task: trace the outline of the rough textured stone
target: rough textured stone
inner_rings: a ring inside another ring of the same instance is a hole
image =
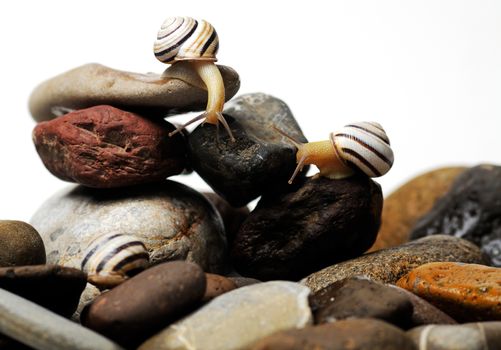
[[[463,167],[446,167],[427,172],[412,179],[400,187],[385,199],[382,213],[381,226],[376,241],[369,251],[374,251],[385,248],[397,246],[409,241],[410,231],[417,221],[431,209],[435,202],[447,192],[452,184],[455,178],[467,168]]]
[[[107,104],[130,111],[135,111],[149,115],[156,114],[159,119],[163,119],[166,113],[177,113],[183,111],[203,110],[207,102],[207,90],[203,83],[194,71],[187,69],[187,64],[177,64],[169,67],[162,75],[150,73],[146,74],[141,74],[116,70],[99,64],[91,63],[76,68],[61,74],[42,83],[34,89],[29,100],[29,109],[34,119],[39,122],[55,118],[52,110],[55,106],[74,109],[81,109],[103,104]],[[240,85],[238,74],[231,67],[219,66],[225,85],[225,95],[227,100],[236,94]],[[189,81],[180,77],[188,72]]]
[[[64,350],[70,349],[77,350],[119,350],[123,348],[100,335],[92,331],[62,317],[34,303],[2,289],[0,289],[0,333],[4,334],[34,348],[39,349]]]
[[[290,330],[276,333],[257,342],[254,346],[249,349],[253,350],[368,350],[414,350],[416,349],[411,339],[401,330],[389,324],[379,320],[373,319],[351,319],[323,325],[296,330]]]
[[[275,332],[286,329],[299,328],[311,323],[311,313],[308,303],[309,289],[296,283],[281,281],[274,281],[240,288],[225,294],[213,300],[189,316],[165,329],[141,345],[139,349],[144,350],[184,349],[188,350],[218,350],[243,349],[255,341]]]
[[[207,283],[206,286],[205,293],[202,300],[205,302],[209,301],[215,298],[232,290],[237,288],[237,284],[229,278],[219,275],[207,273],[206,278]]]
[[[332,180],[322,177],[314,177],[299,181],[286,192],[279,194],[264,195],[256,207],[242,225],[233,243],[231,254],[236,270],[243,275],[263,280],[272,279],[299,279],[313,272],[337,262],[358,256],[367,250],[373,243],[379,227],[382,202],[382,196],[380,186],[368,178],[360,175],[340,180]]]
[[[84,312],[81,319],[84,325],[110,338],[127,347],[133,347],[192,309],[202,298],[206,289],[206,278],[202,270],[195,264],[177,261],[160,264],[141,273],[96,298]]]
[[[186,143],[181,133],[169,138],[168,133],[176,129],[173,125],[164,121],[152,121],[135,114],[105,105],[101,105],[86,109],[75,111],[50,121],[39,123],[33,131],[33,140],[37,151],[44,164],[51,173],[62,180],[74,182],[87,186],[101,188],[120,187],[163,180],[167,177],[181,173],[186,164]]]
[[[237,142],[232,142],[225,131],[220,130],[217,138],[215,127],[209,124],[205,124],[196,128],[189,137],[189,157],[194,170],[211,186],[213,190],[235,207],[242,206],[261,195],[279,187],[288,187],[287,182],[296,167],[296,148],[292,143],[275,130],[274,126],[282,130],[300,142],[307,142],[302,133],[288,106],[282,101],[269,95],[261,93],[254,93],[240,96],[226,104],[224,115]],[[302,174],[306,173],[308,167],[305,167]]]
[[[496,350],[500,349],[501,339],[501,322],[481,322],[479,323],[472,323],[457,325],[431,325],[418,327],[408,331],[408,334],[414,342],[418,350]]]
[[[226,269],[226,242],[221,218],[207,200],[199,193],[184,185],[171,181],[165,181],[161,183],[131,187],[125,189],[95,189],[78,186],[63,190],[47,200],[32,218],[32,224],[40,232],[47,250],[48,263],[80,268],[84,252],[95,237],[111,233],[121,233],[135,236],[144,243],[150,255],[150,260],[152,264],[173,260],[185,260],[197,263],[207,272],[223,273]]]
[[[413,307],[408,297],[383,284],[363,278],[356,277],[339,281],[310,295],[310,304],[317,324],[327,323],[349,318],[375,318],[383,320],[393,324],[402,328],[410,327]]]
[[[316,291],[344,278],[360,275],[365,276],[373,280],[385,283],[396,283],[399,278],[418,266],[435,261],[452,261],[485,264],[488,260],[477,246],[465,240],[445,235],[437,235],[413,241],[397,247],[384,249],[333,265],[306,277],[302,282],[314,291]]]
[[[0,220],[0,240],[1,244],[0,255],[0,266],[18,266],[44,264],[46,261],[46,255],[44,245],[42,239],[37,231],[30,225],[22,221],[6,220]]]
[[[441,234],[446,234],[466,239],[480,246],[490,257],[494,266],[501,266],[501,203],[499,199],[501,195],[501,167],[492,165],[482,165],[468,169],[456,178],[448,193],[435,203],[431,211],[417,222],[411,233],[411,238],[414,239],[428,235]]]
[[[12,267],[0,268],[0,287],[45,307],[65,317],[70,317],[77,307],[81,294],[85,287],[86,283],[86,275],[81,271],[77,269],[53,265],[36,265],[34,266]]]
[[[466,322],[466,321],[501,320],[501,269],[474,264],[467,264],[439,262],[422,265],[411,271],[397,282],[397,285],[425,299],[459,321]]]

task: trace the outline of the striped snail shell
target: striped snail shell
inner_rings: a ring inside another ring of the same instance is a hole
[[[348,165],[359,169],[370,177],[378,177],[387,173],[393,164],[394,158],[389,139],[384,130],[378,122],[357,122],[345,126],[340,131],[331,133],[330,138],[334,146],[338,158]]]
[[[115,233],[101,236],[90,243],[85,252],[84,257],[81,263],[81,269],[88,274],[89,282],[98,285],[113,285],[118,284],[135,273],[145,269],[149,264],[149,255],[145,246],[137,237],[125,234]]]
[[[205,20],[198,20],[188,17],[169,17],[163,23],[158,33],[157,38],[154,44],[154,53],[157,59],[164,63],[170,64],[176,61],[185,60],[198,60],[217,61],[216,56],[219,46],[219,40],[216,32],[213,26]]]

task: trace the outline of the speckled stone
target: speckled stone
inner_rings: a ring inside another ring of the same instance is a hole
[[[207,302],[219,296],[237,288],[237,284],[232,280],[224,276],[219,275],[215,274],[206,273],[206,281],[207,281],[204,295],[202,301]]]
[[[311,323],[311,313],[308,303],[309,289],[296,283],[281,281],[273,281],[240,288],[227,293],[215,299],[182,320],[173,324],[145,342],[138,349],[143,350],[163,350],[167,349],[186,350],[232,350],[243,349],[257,340],[278,331],[293,328],[301,328]]]
[[[475,264],[466,264],[446,262],[437,262],[423,265],[409,272],[398,281],[397,285],[425,299],[459,321],[463,322],[472,321],[478,321],[501,320],[501,268],[496,268]]]
[[[46,246],[48,263],[80,268],[84,252],[94,238],[111,233],[120,233],[135,236],[144,243],[150,255],[150,260],[152,264],[173,260],[185,260],[197,263],[207,272],[223,273],[226,269],[226,243],[223,226],[220,216],[201,194],[184,185],[170,181],[155,184],[131,187],[125,189],[94,189],[81,186],[64,189],[47,200],[32,218],[32,224],[40,233]]]
[[[310,275],[301,281],[315,291],[316,291],[344,278],[360,275],[365,276],[373,280],[385,283],[395,283],[404,275],[418,266],[435,261],[456,261],[468,263],[486,263],[488,260],[478,247],[468,241],[458,238],[445,235],[437,235],[409,242],[397,247],[384,249],[333,265]]]
[[[162,75],[152,73],[142,74],[116,70],[96,63],[91,63],[76,68],[61,74],[42,83],[35,88],[29,99],[29,110],[34,119],[38,122],[55,118],[52,109],[58,107],[81,109],[104,104],[111,105],[125,110],[132,111],[149,115],[154,114],[160,119],[164,118],[166,113],[177,113],[184,111],[204,110],[207,102],[207,90],[203,83],[194,71],[187,69],[187,64],[178,64],[170,66]],[[232,68],[224,66],[217,66],[221,72],[225,86],[225,95],[228,100],[235,95],[240,86],[240,81],[237,73]],[[189,73],[189,81],[181,79],[181,71]]]
[[[46,261],[46,255],[44,245],[42,239],[37,231],[30,225],[22,221],[6,220],[0,220],[0,240],[1,244],[0,255],[0,267],[5,266],[18,266],[44,264]]]

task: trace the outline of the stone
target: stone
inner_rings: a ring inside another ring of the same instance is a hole
[[[180,133],[169,138],[168,133],[176,129],[173,125],[162,120],[153,121],[136,114],[128,112],[106,105],[101,105],[72,112],[53,120],[39,123],[33,131],[33,140],[37,151],[47,169],[59,179],[97,188],[121,187],[163,180],[169,176],[181,173],[186,165],[186,142]]]
[[[5,290],[0,289],[0,333],[16,340],[36,349],[67,350],[65,349],[82,350],[122,350],[120,346],[100,335],[90,330],[60,316],[34,303]]]
[[[135,236],[144,243],[150,255],[150,264],[174,260],[185,260],[197,263],[206,272],[223,273],[227,270],[226,247],[223,225],[220,217],[213,207],[201,194],[186,186],[176,182],[167,180],[159,183],[130,187],[126,189],[96,189],[79,186],[72,186],[57,193],[47,200],[34,215],[31,221],[42,237],[46,246],[48,263],[80,268],[84,252],[93,239],[109,233],[120,233]]]
[[[29,98],[29,109],[32,116],[37,122],[53,119],[59,114],[53,110],[74,109],[82,109],[98,105],[107,104],[126,110],[141,113],[148,115],[155,114],[157,118],[163,119],[167,113],[179,113],[185,111],[203,110],[207,103],[207,92],[206,88],[194,71],[187,69],[187,63],[172,65],[161,75],[152,73],[142,74],[116,70],[96,63],[92,63],[78,67],[45,81],[36,87]],[[232,68],[224,66],[218,66],[223,78],[225,86],[225,95],[228,100],[235,95],[240,86],[240,81],[237,73]],[[188,81],[180,76],[189,77]]]
[[[459,350],[495,350],[500,349],[501,339],[501,322],[489,322],[469,323],[458,325],[432,325],[417,327],[407,332],[416,345],[418,350],[446,350],[450,349]]]
[[[167,325],[176,320],[192,309],[202,298],[206,289],[206,280],[204,272],[196,264],[180,261],[162,263],[146,270],[96,298],[84,311],[81,317],[82,324],[128,348],[134,347]]]
[[[297,280],[309,274],[332,264],[361,255],[373,244],[379,227],[382,204],[382,195],[380,186],[366,176],[354,176],[340,180],[333,180],[322,177],[313,177],[298,181],[285,192],[264,195],[241,227],[231,247],[231,257],[236,270],[242,275],[262,280],[279,279]]]
[[[455,178],[467,168],[463,167],[444,167],[427,172],[412,179],[401,186],[385,198],[382,214],[381,225],[376,241],[369,251],[374,251],[385,248],[392,247],[405,243],[409,240],[410,231],[418,220],[430,210],[438,199],[447,193]]]
[[[237,284],[232,280],[226,277],[220,275],[214,274],[206,273],[206,280],[207,282],[204,297],[203,295],[202,301],[205,302],[209,301],[219,296],[237,288]]]
[[[0,268],[0,288],[4,289],[29,300],[65,317],[70,317],[77,308],[81,294],[84,289],[87,282],[86,274],[77,269],[53,265],[36,265],[34,266],[10,267]]]
[[[259,341],[252,346],[249,350],[366,350],[375,350],[379,349],[390,350],[413,350],[417,349],[410,338],[400,329],[392,325],[382,321],[374,319],[348,319],[312,327],[307,327],[297,330],[289,330],[275,333]]]
[[[425,299],[460,322],[478,321],[501,320],[501,268],[497,268],[474,264],[466,264],[447,262],[437,262],[422,265],[412,270],[398,281],[397,285]]]
[[[436,202],[432,209],[418,221],[412,230],[410,235],[412,239],[435,234],[446,234],[465,239],[475,243],[491,258],[493,266],[501,267],[501,219],[501,202],[499,198],[501,194],[501,166],[487,165],[480,165],[466,170],[457,177],[448,192]]]
[[[296,146],[273,128],[279,128],[300,142],[307,142],[301,130],[287,105],[282,101],[272,96],[261,93],[254,93],[240,96],[226,104],[224,115],[237,142],[232,142],[225,131],[217,131],[213,125],[205,124],[197,127],[188,138],[190,162],[193,168],[210,186],[214,191],[235,207],[240,207],[263,194],[281,187],[288,187],[287,181],[296,167]],[[302,174],[308,170],[306,165]]]
[[[318,324],[327,323],[349,318],[377,318],[393,324],[401,328],[405,328],[411,325],[411,319],[413,306],[408,297],[381,283],[371,281],[365,278],[353,277],[336,282],[310,295],[309,301],[314,315],[315,323]]]
[[[0,220],[0,240],[1,244],[0,257],[0,267],[7,266],[17,266],[30,265],[45,264],[46,260],[46,253],[43,241],[38,232],[30,225],[22,221],[8,220]]]
[[[445,235],[437,235],[409,242],[400,246],[365,254],[357,258],[342,262],[323,269],[306,277],[302,282],[314,292],[340,280],[349,277],[360,275],[379,282],[394,284],[404,275],[420,265],[436,261],[454,261],[459,262],[485,264],[488,260],[476,245],[462,239]]]
[[[257,340],[280,330],[303,327],[311,323],[311,311],[308,305],[308,299],[309,289],[296,283],[283,281],[273,281],[240,288],[224,294],[214,299],[201,308],[190,315],[161,331],[141,345],[138,349],[145,350],[183,349],[190,350],[220,350],[241,349],[245,348]]]
[[[228,279],[229,279],[235,283],[237,287],[238,288],[255,284],[260,283],[262,283],[262,281],[252,278],[248,277],[238,276],[229,276]]]

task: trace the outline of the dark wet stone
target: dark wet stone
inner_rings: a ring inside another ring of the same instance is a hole
[[[237,288],[237,284],[229,278],[220,275],[214,274],[206,273],[206,288],[204,296],[202,300],[205,302],[209,301],[215,298],[232,290]]]
[[[262,280],[277,279],[289,279],[296,280],[322,268],[344,260],[358,256],[367,250],[375,240],[379,226],[382,203],[381,187],[365,176],[354,176],[340,180],[333,180],[322,177],[315,177],[297,181],[288,188],[289,192],[263,196],[256,207],[242,225],[234,241],[231,252],[235,268],[240,274]]]
[[[241,96],[228,102],[224,111],[225,117],[237,142],[232,142],[222,127],[216,134],[216,127],[209,124],[198,126],[189,137],[189,151],[191,163],[195,171],[211,186],[213,190],[235,207],[242,207],[252,200],[278,186],[287,186],[287,182],[296,167],[296,148],[292,143],[273,129],[273,125],[282,130],[300,142],[307,142],[302,133],[288,106],[282,101],[269,95],[255,93]],[[305,166],[303,174],[308,170]]]
[[[82,324],[128,347],[132,347],[190,311],[203,298],[206,287],[206,278],[202,270],[195,264],[177,261],[161,264],[144,271],[111,290],[97,297],[84,311],[81,316]]]
[[[0,267],[7,266],[18,266],[44,264],[46,261],[46,253],[42,239],[38,232],[30,225],[22,221],[6,220],[0,220]]]
[[[383,284],[363,278],[354,277],[336,282],[310,295],[310,304],[317,324],[327,323],[349,318],[375,318],[383,320],[393,324],[401,328],[408,328],[411,324],[411,319],[413,307],[408,297]]]
[[[493,266],[501,266],[501,208],[501,167],[492,165],[482,165],[468,169],[457,177],[447,194],[437,201],[429,213],[422,217],[416,224],[411,233],[411,238],[414,239],[429,235],[446,234],[468,240],[479,246],[491,258]]]

